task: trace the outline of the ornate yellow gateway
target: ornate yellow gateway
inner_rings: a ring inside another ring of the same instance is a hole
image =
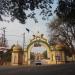
[[[33,35],[33,37],[30,41],[30,42],[27,47],[27,49],[26,47],[23,51],[21,47],[21,46],[17,44],[13,49],[12,56],[12,60],[11,61],[12,65],[17,65],[24,64],[22,65],[26,64],[30,64],[30,53],[33,47],[36,46],[37,46],[37,47],[42,45],[43,46],[47,49],[47,59],[46,60],[47,64],[61,64],[65,63],[65,58],[64,51],[60,50],[56,50],[52,48],[53,47],[49,45],[48,41],[44,36],[43,34],[38,34],[40,35]]]

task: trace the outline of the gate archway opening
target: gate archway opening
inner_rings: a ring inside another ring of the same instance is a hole
[[[37,37],[33,39],[32,39],[27,47],[27,60],[29,65],[31,62],[31,55],[30,57],[31,53],[31,50],[35,47],[44,47],[46,49],[47,53],[47,58],[50,59],[50,47],[48,43],[47,39],[46,39],[42,37]]]
[[[44,61],[48,59],[47,54],[47,49],[45,47],[41,45],[40,47],[34,47],[36,46],[32,47],[32,48],[30,52],[30,64],[34,64],[38,61],[41,61],[42,64],[48,64]]]

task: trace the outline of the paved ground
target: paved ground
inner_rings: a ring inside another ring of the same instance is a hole
[[[1,66],[3,67],[0,66],[0,75],[37,75],[35,74],[40,75],[75,75],[75,64],[66,64],[62,65],[56,65],[42,66],[21,66],[17,67],[3,66],[5,67]]]

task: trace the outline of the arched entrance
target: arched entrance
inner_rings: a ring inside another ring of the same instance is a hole
[[[47,58],[50,59],[50,47],[48,43],[47,39],[46,39],[43,37],[39,36],[35,36],[35,38],[31,40],[28,46],[27,47],[27,63],[30,64],[30,53],[32,49],[32,48],[36,46],[36,47],[40,46],[44,46],[46,48],[47,52]]]
[[[66,56],[64,55],[64,51],[63,50],[57,50],[57,49],[55,49],[57,47],[59,48],[59,46],[54,46],[51,48],[51,46],[48,44],[48,42],[46,38],[44,38],[42,34],[38,36],[34,35],[33,38],[30,40],[30,43],[27,45],[27,48],[24,49],[24,51],[22,51],[22,49],[17,44],[16,48],[14,48],[12,53],[12,65],[16,64],[16,65],[19,65],[21,63],[21,64],[30,64],[30,53],[32,49],[35,45],[36,47],[42,46],[45,47],[47,51],[47,57],[48,59],[46,60],[48,64],[62,64],[65,63],[65,58],[64,58]],[[15,57],[16,57],[16,60],[15,60]],[[19,61],[22,61],[22,62]],[[23,63],[22,63],[23,62]]]

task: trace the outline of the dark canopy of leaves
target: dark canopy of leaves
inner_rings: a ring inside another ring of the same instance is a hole
[[[59,0],[58,6],[57,9],[57,16],[60,16],[58,17],[63,19],[63,21],[67,21],[68,22],[74,20],[75,20],[75,0]]]
[[[42,9],[42,12],[40,14],[43,13],[43,15],[46,15],[48,12],[51,12],[51,9],[50,8],[51,8],[51,5],[49,5],[53,3],[53,0],[0,0],[0,20],[2,20],[1,15],[5,15],[8,14],[12,16],[12,19],[11,19],[13,21],[16,17],[21,23],[25,23],[25,21],[27,18],[28,15],[26,15],[25,10],[27,10],[30,9],[32,11],[35,10],[35,8],[39,9],[40,8]],[[51,15],[51,13],[48,14],[47,16],[50,16]],[[49,10],[50,9],[50,10]],[[31,15],[31,14],[30,14]]]

